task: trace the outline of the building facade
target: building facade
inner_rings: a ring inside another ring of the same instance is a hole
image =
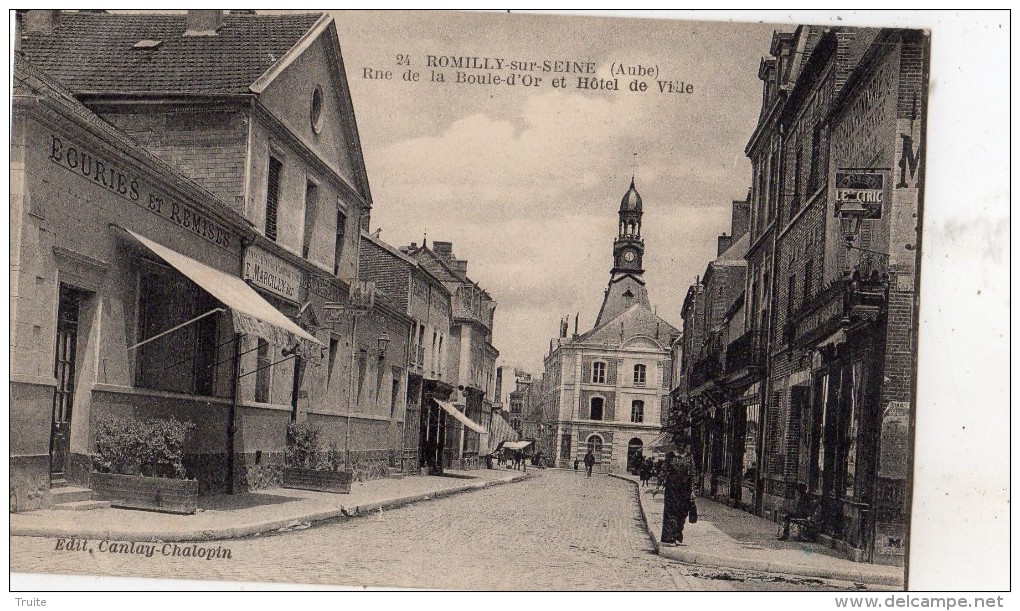
[[[446,428],[443,464],[447,467],[473,469],[479,467],[479,458],[489,452],[487,433],[492,422],[493,406],[500,403],[496,395],[496,361],[500,352],[492,345],[492,333],[496,303],[486,291],[467,276],[467,261],[454,256],[452,243],[435,241],[430,249],[424,243],[419,247],[413,244],[401,250],[443,283],[452,296],[452,321],[450,327],[448,346],[444,347],[446,358],[445,365],[457,390],[453,404],[468,422],[457,419],[456,423]]]
[[[451,293],[445,285],[410,256],[387,244],[377,237],[363,232],[359,274],[363,279],[373,281],[378,289],[411,318],[407,364],[406,402],[407,407],[403,422],[403,439],[402,462],[405,472],[412,472],[431,465],[439,465],[442,461],[441,451],[447,428],[446,413],[435,400],[449,401],[456,389],[455,380],[446,364],[452,318]]]
[[[689,338],[689,352],[684,353],[684,366],[680,367],[683,390],[674,392],[676,406],[685,422],[689,423],[694,455],[701,477],[701,491],[705,495],[737,505],[754,501],[753,479],[757,461],[746,453],[747,447],[756,448],[753,437],[757,430],[759,416],[756,397],[752,388],[753,371],[748,371],[747,352],[751,347],[736,341],[745,335],[744,317],[748,212],[746,199],[733,201],[730,233],[719,236],[716,259],[709,263],[701,280],[690,288],[681,314],[684,321],[683,338]],[[743,341],[754,338],[749,335]]]
[[[670,346],[678,334],[675,328],[655,314],[649,301],[643,275],[644,242],[641,236],[643,204],[633,182],[621,201],[617,239],[613,243],[614,265],[595,327],[583,334],[576,333],[568,339],[566,325],[561,324],[560,337],[552,340],[545,364],[543,398],[551,413],[550,430],[555,430],[555,456],[557,466],[568,466],[592,449],[600,472],[623,472],[632,467],[636,455],[659,435],[667,412],[671,379]]]
[[[399,459],[404,387],[393,383],[405,376],[409,318],[382,301],[353,325],[331,321],[326,305],[345,307],[358,270],[359,229],[368,223],[371,198],[334,22],[327,14],[255,15],[193,10],[186,15],[99,14],[40,11],[19,18],[18,54],[24,75],[12,168],[18,204],[12,218],[12,372],[12,411],[20,445],[12,446],[11,462],[21,474],[12,489],[12,510],[46,505],[48,480],[88,484],[95,421],[105,415],[179,418],[198,425],[187,450],[188,472],[205,492],[242,491],[278,481],[290,421],[310,421],[322,428],[324,448],[343,451],[345,464],[364,478],[382,474]],[[68,57],[117,70],[82,71]],[[212,48],[220,65],[204,69]]]
[[[718,420],[715,427],[722,435],[695,435],[699,453],[722,458],[723,473],[737,474],[726,466],[727,457],[743,456],[747,468],[752,438],[757,455],[754,472],[745,469],[743,491],[730,486],[729,500],[773,518],[794,508],[801,489],[819,506],[821,538],[854,560],[903,564],[907,537],[916,375],[916,287],[924,174],[923,145],[929,39],[924,32],[890,29],[827,28],[803,26],[791,33],[777,33],[758,73],[763,82],[762,113],[746,149],[753,168],[744,292],[719,319],[717,346],[693,324],[710,309],[710,294],[704,282],[690,288],[683,307],[682,378],[673,391],[679,413],[697,403],[698,387],[718,388],[718,403],[744,404],[748,407],[745,436]],[[688,368],[690,351],[717,355],[710,366]],[[751,405],[757,398],[757,438],[750,435]]]

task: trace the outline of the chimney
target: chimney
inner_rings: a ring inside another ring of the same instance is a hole
[[[188,10],[186,20],[186,29],[183,36],[215,36],[220,28],[224,25],[224,12],[221,10],[214,10],[202,9],[200,10]]]
[[[732,244],[733,240],[732,236],[728,236],[724,233],[718,237],[718,246],[717,257],[722,255]]]
[[[467,270],[468,260],[454,260],[452,266],[454,270],[466,276],[467,274]]]
[[[452,242],[447,242],[433,241],[432,251],[441,259],[448,262],[453,262]]]
[[[56,28],[59,12],[58,10],[29,10],[24,13],[22,28],[22,35],[43,34],[52,34]]]
[[[746,200],[735,200],[732,202],[731,235],[734,240],[740,239],[748,230],[749,226],[750,202],[750,191]]]

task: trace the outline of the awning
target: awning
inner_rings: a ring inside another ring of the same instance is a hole
[[[511,442],[507,442],[503,445],[503,449],[516,450],[523,450],[529,446],[534,442],[530,441],[513,441]]]
[[[323,346],[316,338],[297,325],[263,298],[241,278],[218,270],[146,238],[128,229],[123,229],[137,242],[155,254],[207,292],[232,310],[235,331],[257,335],[278,345],[288,345],[299,339]]]
[[[675,445],[672,438],[672,433],[666,432],[662,433],[646,446],[650,450],[662,450],[675,449]]]
[[[467,427],[478,433],[487,434],[488,432],[484,427],[469,418],[452,404],[448,402],[433,398],[434,401],[444,410],[453,416]]]

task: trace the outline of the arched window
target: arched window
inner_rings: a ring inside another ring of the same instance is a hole
[[[591,435],[587,440],[588,450],[592,452],[595,456],[597,461],[601,460],[601,455],[603,442],[602,438],[598,435]]]
[[[605,384],[606,382],[607,363],[600,361],[596,361],[592,363],[592,369],[591,382],[595,384]]]
[[[644,405],[644,401],[640,400],[634,400],[632,403],[631,418],[631,422],[635,423],[639,423],[643,422]]]
[[[633,377],[634,385],[639,386],[643,386],[646,384],[647,374],[646,365],[642,364],[635,364],[633,372]]]
[[[603,420],[605,399],[597,396],[590,399],[590,413],[589,418],[592,420]]]

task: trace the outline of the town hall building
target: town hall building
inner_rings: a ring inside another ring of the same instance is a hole
[[[556,430],[556,466],[570,466],[575,459],[582,459],[589,449],[595,454],[597,472],[624,472],[659,434],[668,410],[670,379],[670,344],[680,332],[670,324],[656,315],[650,302],[643,274],[644,241],[641,236],[642,201],[633,180],[620,205],[618,235],[613,244],[613,265],[608,286],[594,328],[578,335],[576,319],[574,335],[568,339],[566,323],[561,324],[559,337],[552,341],[545,361],[546,401],[554,407],[552,413]]]

